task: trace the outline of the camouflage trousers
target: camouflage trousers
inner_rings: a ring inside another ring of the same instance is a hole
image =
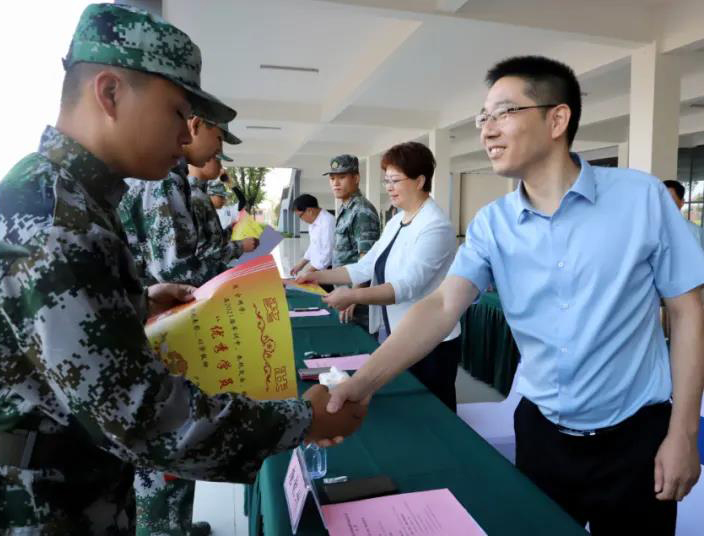
[[[192,516],[195,482],[178,478],[167,474],[147,469],[136,469],[134,482],[137,510],[137,536],[185,536],[189,534],[192,523]]]
[[[99,462],[84,458],[85,465],[77,464],[76,470],[40,469],[23,469],[11,466],[0,466],[0,534],[10,536],[59,536],[79,534],[84,535],[133,535],[135,528],[134,494],[132,489],[133,471],[130,465],[108,458]]]

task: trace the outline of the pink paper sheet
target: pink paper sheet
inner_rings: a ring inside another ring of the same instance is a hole
[[[289,311],[289,318],[307,317],[326,316],[331,314],[327,309],[321,309],[316,311]]]
[[[304,360],[305,365],[309,368],[336,367],[340,370],[352,371],[357,370],[363,366],[370,357],[370,353],[350,356],[325,358],[309,359]]]
[[[395,536],[487,536],[484,531],[458,501],[448,489],[426,491],[394,495],[364,500],[321,506],[330,536],[385,536],[391,534]]]

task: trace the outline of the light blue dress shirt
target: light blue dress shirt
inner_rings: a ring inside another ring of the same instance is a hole
[[[468,226],[465,243],[460,247],[448,274],[464,277],[484,291],[491,282],[498,290],[506,317],[522,357],[521,374],[516,387],[519,393],[536,404],[544,415],[554,423],[581,431],[616,425],[646,405],[669,400],[672,388],[668,353],[659,319],[660,297],[676,297],[704,283],[704,255],[661,181],[647,174],[633,170],[593,167],[574,154],[581,167],[580,174],[552,217],[539,213],[528,201],[522,187],[482,208]]]

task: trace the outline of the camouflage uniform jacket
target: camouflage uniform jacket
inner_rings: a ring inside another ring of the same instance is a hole
[[[0,240],[27,249],[29,256],[0,256],[0,433],[39,430],[35,454],[39,445],[72,445],[64,452],[43,448],[55,458],[54,465],[35,463],[34,457],[26,467],[0,465],[0,532],[9,527],[27,527],[25,534],[110,534],[134,530],[133,465],[158,468],[185,478],[230,481],[251,481],[265,456],[299,444],[313,417],[309,402],[293,400],[260,403],[241,395],[225,394],[209,397],[183,377],[172,375],[151,351],[142,326],[146,313],[145,298],[116,208],[127,186],[84,148],[52,127],[47,127],[38,152],[23,158],[0,183]]]
[[[191,209],[197,229],[199,248],[207,250],[221,248],[230,249],[234,252],[231,258],[239,258],[244,253],[241,241],[231,241],[231,229],[223,229],[220,219],[208,192],[208,182],[189,176],[188,180],[191,187]]]
[[[161,181],[146,181],[138,179],[125,179],[129,187],[119,206],[120,216],[128,236],[128,240],[140,276],[145,284],[163,282],[186,283],[199,286],[226,269],[228,261],[242,254],[239,243],[216,243],[201,242],[192,207],[192,190],[187,180],[187,165],[183,162],[170,172],[167,178]]]
[[[377,210],[358,190],[347,202],[343,203],[336,218],[335,241],[333,253],[333,268],[357,262],[361,255],[369,251],[380,235],[380,224]]]

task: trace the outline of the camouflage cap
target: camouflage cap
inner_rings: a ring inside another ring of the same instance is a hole
[[[223,133],[223,140],[227,143],[233,145],[237,145],[242,143],[242,140],[241,140],[229,131],[228,122],[217,123],[217,125]],[[232,161],[230,158],[226,161]]]
[[[207,193],[210,196],[217,196],[225,198],[227,195],[225,186],[223,182],[218,180],[208,182]]]
[[[355,173],[359,173],[359,161],[357,157],[349,154],[345,154],[334,157],[330,162],[330,171],[323,174],[324,175],[328,175],[338,173],[346,173],[350,172]]]
[[[217,123],[231,121],[237,113],[212,95],[202,90],[200,86],[201,57],[200,50],[185,33],[163,19],[148,12],[131,6],[108,4],[91,4],[83,11],[72,39],[68,53],[63,63],[66,70],[76,63],[85,62],[109,65],[136,70],[163,76],[186,90],[196,115]]]

